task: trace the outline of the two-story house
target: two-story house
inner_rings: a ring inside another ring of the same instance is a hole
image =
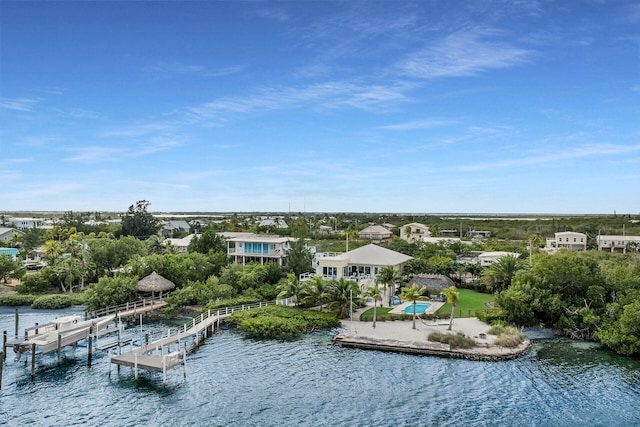
[[[599,235],[595,237],[599,251],[603,251],[623,253],[630,252],[636,252],[640,251],[640,236],[609,235]]]
[[[269,262],[275,262],[281,267],[286,265],[286,260],[290,247],[290,242],[297,239],[294,238],[269,235],[246,234],[239,236],[226,238],[227,246],[227,255],[233,259],[235,263],[244,264],[251,262],[256,262],[262,264]]]

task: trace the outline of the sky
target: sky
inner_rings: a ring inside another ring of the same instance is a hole
[[[437,0],[407,1],[46,1],[0,1],[0,211],[123,211],[139,200],[148,200],[153,212],[324,212],[640,214],[640,2],[634,1]]]

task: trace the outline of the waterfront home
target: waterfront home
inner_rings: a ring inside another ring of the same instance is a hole
[[[232,258],[234,262],[243,265],[250,262],[256,262],[262,264],[269,262],[274,262],[281,267],[286,265],[286,260],[290,247],[290,242],[296,240],[295,238],[270,235],[261,235],[250,233],[236,233],[236,237],[229,237],[226,239],[227,245],[227,255]],[[223,236],[229,233],[221,233]]]
[[[14,217],[9,219],[9,223],[10,222],[17,228],[21,230],[25,229],[36,228],[41,228],[44,222],[43,218],[25,218],[27,217],[21,218]]]
[[[330,253],[318,254],[317,259],[316,275],[320,275],[324,277],[339,279],[362,275],[377,275],[380,269],[386,266],[390,266],[401,272],[406,263],[413,257],[373,244],[370,244],[351,251],[343,253]]]

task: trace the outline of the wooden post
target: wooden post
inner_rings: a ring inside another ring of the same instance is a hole
[[[88,369],[91,369],[92,365],[92,351],[93,341],[92,343],[93,337],[92,338],[93,329],[95,324],[90,327],[89,331],[88,340]]]
[[[146,347],[149,343],[149,335],[147,332],[145,335],[145,345]]]
[[[35,335],[38,335],[39,330],[38,330],[37,326],[38,328],[39,324],[37,321],[35,324],[36,329],[35,327]]]
[[[163,380],[163,387],[167,386],[166,385],[166,356],[163,356],[162,358],[162,362]]]
[[[186,381],[187,372],[186,371],[186,344],[185,347],[183,349],[183,376]]]
[[[3,352],[4,358],[3,356],[3,361],[6,360],[6,356],[7,336],[7,331],[3,331]]]
[[[61,362],[61,356],[62,338],[61,333],[58,333],[57,339],[58,338],[57,348],[57,352],[58,364],[62,363]]]
[[[134,375],[136,382],[138,379],[138,353],[134,353]]]
[[[0,391],[2,388],[2,378],[3,364],[5,357],[5,353],[4,350],[1,354],[0,352]],[[6,349],[5,350],[6,352]]]
[[[34,342],[31,346],[31,375],[32,379],[34,378],[35,374],[35,361],[36,349],[36,345]]]
[[[19,331],[19,313],[17,308],[16,307],[15,314],[15,339],[19,338],[18,337]]]

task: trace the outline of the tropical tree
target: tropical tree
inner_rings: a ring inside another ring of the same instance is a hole
[[[413,305],[413,324],[412,329],[416,329],[416,323],[415,325],[416,317],[416,304],[417,300],[421,298],[426,290],[426,286],[417,287],[419,286],[416,284],[410,287],[403,287],[402,290],[401,296],[403,299],[412,301]]]
[[[513,278],[519,270],[523,269],[524,267],[521,260],[515,255],[506,255],[491,264],[484,272],[483,279],[485,286],[492,292],[499,292],[508,288],[511,284]]]
[[[377,285],[375,286],[371,286],[367,288],[366,294],[374,300],[373,324],[373,328],[377,327],[376,326],[377,305],[377,301],[381,298],[381,292]]]
[[[226,246],[225,239],[214,230],[212,229],[208,229],[201,234],[194,236],[188,246],[188,253],[197,252],[205,254],[209,253],[210,251],[226,253]]]
[[[303,299],[303,304],[313,305],[320,304],[320,310],[322,311],[329,297],[329,289],[328,282],[324,280],[322,276],[315,276],[310,280],[310,284],[305,288],[305,295]]]
[[[356,281],[343,279],[342,278],[332,282],[330,286],[330,299],[328,303],[328,309],[337,313],[340,318],[345,318],[352,308],[352,304],[355,303],[359,305],[360,301],[360,290]]]
[[[399,283],[401,279],[398,271],[391,266],[385,266],[381,268],[376,276],[376,287],[378,282],[384,286],[389,287],[388,298],[389,308],[391,305],[391,299],[393,295],[393,290],[395,287],[395,285]]]
[[[150,203],[146,200],[136,201],[135,206],[131,205],[122,219],[121,235],[126,236],[132,236],[144,241],[152,235],[156,234],[160,227],[157,219],[150,213],[147,210]]]
[[[67,292],[67,290],[72,293],[73,286],[76,281],[81,278],[81,269],[82,271],[81,261],[77,258],[70,257],[57,261],[53,267],[54,274],[58,279],[63,292]]]
[[[450,321],[448,329],[451,330],[452,328],[453,321],[455,308],[458,302],[459,298],[459,293],[454,285],[440,292],[440,294],[444,295],[447,299],[447,303],[451,304],[452,308],[451,310]]]
[[[23,273],[20,262],[16,260],[14,261],[12,255],[2,254],[0,257],[0,279],[4,280],[5,285],[8,281],[8,278],[13,277],[20,277]]]
[[[291,273],[277,286],[278,292],[279,290],[278,298],[291,298],[295,305],[297,305],[301,302],[301,298],[303,294],[304,289],[304,285],[298,280],[297,276]]]
[[[309,272],[313,271],[312,262],[313,256],[306,246],[304,239],[301,238],[291,242],[289,251],[287,255],[287,269],[298,277],[303,273]]]

